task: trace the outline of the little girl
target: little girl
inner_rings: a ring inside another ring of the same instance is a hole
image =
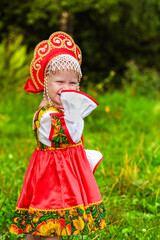
[[[37,146],[32,156],[27,170],[22,189],[16,208],[13,223],[10,228],[10,232],[16,234],[27,234],[27,240],[38,239],[44,239],[48,240],[61,239],[60,236],[67,235],[90,233],[99,229],[103,229],[106,225],[105,218],[106,214],[101,196],[93,174],[102,157],[101,152],[90,150],[84,150],[82,134],[84,123],[83,118],[90,114],[98,105],[96,101],[87,95],[79,91],[79,83],[82,76],[80,65],[82,57],[80,49],[69,35],[63,32],[55,32],[50,36],[49,40],[42,41],[36,47],[34,53],[34,57],[31,63],[30,70],[32,79],[28,79],[24,88],[28,92],[37,93],[43,91],[43,98],[33,118],[33,129],[37,142]]]

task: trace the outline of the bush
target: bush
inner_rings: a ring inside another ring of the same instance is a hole
[[[124,74],[125,80],[123,81],[125,85],[127,82],[127,87],[129,84],[132,94],[135,95],[135,94],[148,96],[149,98],[156,99],[154,98],[159,98],[160,88],[160,80],[159,73],[156,69],[152,68],[145,68],[138,65],[133,61],[130,61],[126,64],[127,68]]]
[[[20,36],[10,36],[8,40],[4,40],[0,45],[0,63],[1,61],[0,68],[0,86],[2,91],[3,89],[6,93],[6,91],[21,88],[24,86],[24,79],[28,77],[29,75],[29,68],[30,58],[28,54],[27,56],[26,50],[26,46],[22,45],[21,46],[22,40],[22,36],[18,35]]]

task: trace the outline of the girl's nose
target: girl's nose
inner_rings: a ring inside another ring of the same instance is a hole
[[[63,86],[63,90],[70,90],[70,88],[69,84],[64,84]]]

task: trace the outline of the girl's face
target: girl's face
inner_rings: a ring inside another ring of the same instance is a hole
[[[65,70],[67,71],[59,71],[61,72],[56,71],[56,73],[48,75],[47,77],[48,87],[48,94],[51,99],[56,107],[62,107],[61,96],[61,91],[64,90],[76,90],[78,85],[78,74],[73,71],[69,71]]]

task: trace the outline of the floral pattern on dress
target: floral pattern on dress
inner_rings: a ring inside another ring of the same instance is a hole
[[[90,204],[87,206],[82,205],[69,208],[65,209],[51,210],[40,210],[32,208],[26,209],[16,208],[14,219],[14,223],[11,226],[10,232],[17,234],[27,233],[28,234],[34,234],[44,236],[51,236],[70,235],[82,233],[90,233],[99,229],[102,229],[106,227],[106,213],[103,202],[101,202]]]
[[[63,115],[63,111],[60,109],[52,107],[48,105],[46,105],[41,107],[37,110],[37,111],[34,118],[33,127],[34,134],[36,138],[37,142],[37,149],[40,150],[48,150],[48,146],[40,142],[39,137],[39,130],[40,120],[43,115],[46,111],[53,111],[56,113],[54,114],[50,114],[51,116],[51,121],[52,125],[51,129],[52,135],[50,136],[50,140],[52,143],[52,148],[56,148],[54,149],[60,148],[64,148],[72,146],[69,141],[66,135],[62,126],[60,117],[63,117],[60,115]],[[57,114],[58,116],[55,115]]]
[[[40,120],[43,115],[46,111],[50,111],[50,110],[58,113],[62,113],[62,110],[61,110],[57,108],[52,107],[49,105],[45,105],[43,106],[38,108],[34,117],[33,124],[33,131],[36,138],[38,144],[40,143],[39,140],[39,135],[38,131],[40,123]]]
[[[59,116],[53,115],[51,115],[52,128],[51,131],[52,135],[50,137],[52,138],[50,139],[52,142],[52,147],[59,148],[64,148],[63,144],[71,145],[67,137],[66,136],[62,127],[61,121]]]

